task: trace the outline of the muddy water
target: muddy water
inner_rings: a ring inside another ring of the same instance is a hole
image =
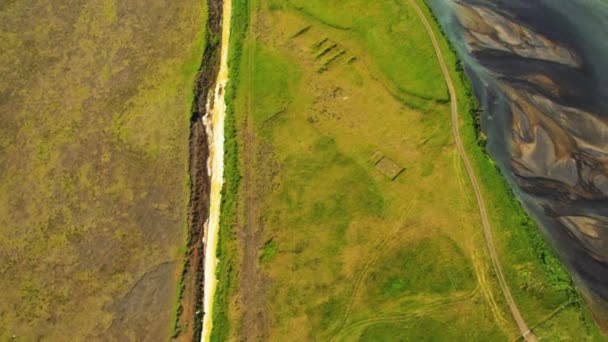
[[[228,55],[231,14],[231,0],[223,0],[223,15],[220,66],[214,92],[209,98],[207,111],[208,115],[203,119],[208,132],[210,153],[208,163],[209,175],[211,179],[210,205],[209,218],[206,225],[205,240],[204,292],[203,309],[204,307],[203,326],[201,340],[205,342],[209,341],[213,323],[212,319],[213,315],[212,311],[217,281],[216,276],[216,268],[218,261],[216,254],[221,204],[221,193],[223,185],[224,151],[224,126],[226,106],[224,98],[225,86],[228,81]]]
[[[608,323],[608,62],[608,0],[427,0],[458,52],[484,111],[482,115],[482,127],[488,138],[488,151],[501,167],[517,195],[537,220],[576,280],[581,284],[598,320]]]

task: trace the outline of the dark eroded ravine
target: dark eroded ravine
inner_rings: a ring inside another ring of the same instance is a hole
[[[222,0],[207,0],[208,12],[206,44],[199,71],[194,86],[194,98],[190,122],[189,170],[190,184],[190,196],[188,216],[188,239],[184,272],[181,281],[180,307],[178,313],[176,330],[174,338],[179,337],[179,340],[190,341],[198,340],[201,334],[202,324],[204,261],[204,228],[209,212],[209,203],[210,181],[207,162],[209,155],[208,136],[205,125],[202,119],[207,113],[206,106],[209,94],[215,87],[215,83],[219,69],[220,46],[218,38],[222,31]]]

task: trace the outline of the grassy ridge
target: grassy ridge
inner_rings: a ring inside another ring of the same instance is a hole
[[[250,166],[262,191],[256,192],[264,229],[261,241],[259,267],[268,281],[265,307],[270,340],[310,340],[315,339],[366,340],[418,339],[421,331],[439,340],[503,340],[515,337],[516,330],[494,279],[479,223],[477,207],[451,139],[449,105],[445,99],[446,92],[426,33],[410,7],[400,2],[379,3],[354,0],[339,5],[317,1],[260,1],[258,27],[246,28],[247,2],[235,2],[233,28],[231,62],[230,116],[236,119],[227,130],[226,152],[237,156],[235,127],[243,128],[241,114],[250,97],[254,133],[270,156]],[[475,133],[474,118],[463,115],[463,133],[468,148],[480,152],[478,162],[491,167],[490,181],[499,181],[506,197],[491,197],[493,221],[508,274],[529,274],[528,278],[512,278],[533,324],[570,298],[549,284],[525,229],[515,229],[520,225],[503,179],[479,147],[484,137]],[[234,337],[239,316],[229,307],[243,284],[238,284],[239,250],[234,230],[239,160],[227,164],[227,180],[220,244],[219,286],[215,304],[213,340],[220,341]],[[570,306],[552,320],[557,328],[548,337],[569,338],[582,332],[578,309]],[[394,182],[386,178],[369,162],[370,154],[379,151],[407,169]],[[462,113],[477,113],[477,103],[454,67]],[[245,36],[253,47],[254,62],[240,52]],[[239,76],[239,66],[251,62],[253,75]],[[428,73],[391,74],[389,70],[434,70]],[[442,40],[449,64],[457,66],[457,59]],[[252,94],[245,86],[252,76]],[[236,95],[236,81],[242,82]],[[490,182],[484,189],[496,187]],[[386,317],[391,323],[379,323]]]
[[[367,54],[374,37],[386,33],[406,46],[421,46],[420,55],[411,56],[405,47],[396,53],[400,61],[421,65],[420,69],[437,71],[427,55],[432,54],[421,24],[413,20],[404,25],[390,28],[411,12],[392,3],[379,7],[367,1],[353,1],[353,11],[374,13],[368,21],[357,23],[357,30],[341,30],[327,18],[318,21],[313,10],[306,9],[307,14],[290,6],[261,2],[259,12],[260,27],[270,28],[252,33],[254,50],[252,94],[238,94],[237,106],[240,113],[247,104],[242,96],[251,95],[254,134],[271,156],[250,166],[257,177],[255,186],[273,189],[267,192],[255,189],[264,229],[260,247],[260,268],[268,279],[265,305],[270,340],[329,339],[333,334],[341,338],[353,337],[373,323],[356,323],[384,315],[405,315],[425,309],[429,302],[448,305],[470,295],[475,296],[476,280],[471,275],[476,273],[471,263],[471,244],[467,238],[476,231],[475,209],[459,186],[463,175],[453,176],[454,161],[450,145],[448,106],[432,95],[445,96],[445,85],[436,77],[410,79],[402,88],[409,89],[423,83],[424,95],[418,97],[419,111],[395,99],[402,91],[384,74],[375,57]],[[468,317],[477,324],[477,334],[499,338],[506,336],[485,317],[491,314],[482,299],[461,304],[474,313]],[[392,182],[369,163],[370,154],[379,150],[408,170]],[[466,338],[469,330],[463,329],[450,337]],[[391,328],[402,331],[405,325],[398,323]],[[365,28],[373,27],[374,35],[366,35]],[[443,319],[452,319],[454,314],[446,312]],[[445,185],[439,192],[436,186],[440,181]],[[389,24],[381,23],[388,13]],[[387,85],[394,93],[386,92]]]
[[[249,20],[249,0],[232,0],[232,15],[228,64],[229,68],[229,81],[226,88],[225,100],[227,105],[225,121],[225,143],[224,188],[222,192],[222,203],[217,254],[219,261],[217,268],[217,287],[214,301],[213,318],[213,328],[210,336],[211,341],[227,341],[232,327],[229,317],[229,300],[238,286],[237,265],[239,254],[235,239],[235,232],[237,216],[237,204],[241,175],[239,171],[239,158],[237,136],[237,121],[236,123],[234,101],[239,78],[244,43],[246,38]]]

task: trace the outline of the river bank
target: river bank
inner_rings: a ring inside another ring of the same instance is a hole
[[[605,42],[596,39],[594,34],[608,18],[605,4],[592,1],[581,1],[576,3],[537,1],[532,4],[520,1],[500,2],[490,5],[476,1],[454,3],[438,0],[429,2],[461,58],[482,107],[481,126],[488,138],[487,150],[500,167],[520,200],[534,217],[583,291],[594,311],[597,322],[605,322],[606,284],[606,210],[606,165],[605,161],[606,131],[606,97],[608,86],[598,75],[602,75],[605,68],[602,62],[608,54]]]

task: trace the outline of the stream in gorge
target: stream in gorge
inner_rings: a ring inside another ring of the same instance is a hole
[[[224,96],[225,92],[225,87],[228,81],[228,56],[231,16],[231,0],[223,0],[223,5],[220,62],[219,70],[213,94],[210,94],[207,103],[206,115],[203,119],[207,132],[209,144],[209,157],[207,162],[210,179],[209,217],[205,225],[204,243],[205,247],[204,278],[204,289],[203,308],[204,312],[201,341],[209,341],[213,325],[213,303],[217,283],[216,272],[216,266],[219,261],[216,254],[218,239],[221,204],[221,196],[224,180],[224,126],[226,107]]]

